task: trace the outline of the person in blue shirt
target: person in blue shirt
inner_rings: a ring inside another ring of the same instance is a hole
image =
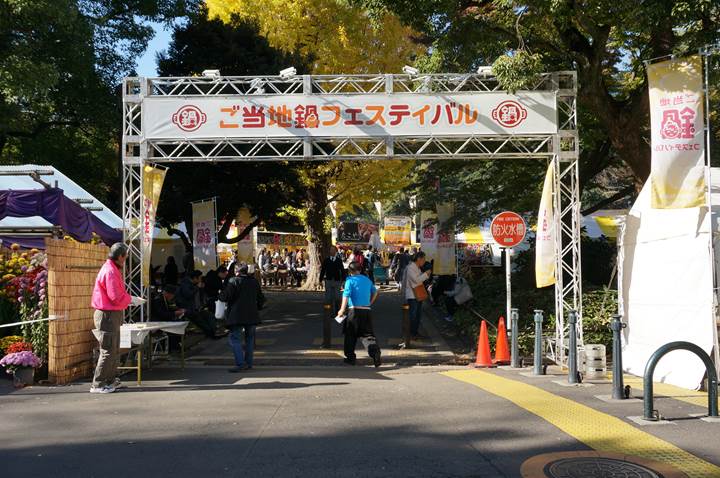
[[[366,276],[362,274],[362,267],[358,262],[352,261],[348,268],[349,275],[345,282],[341,306],[338,316],[344,316],[347,311],[347,317],[343,323],[345,364],[355,365],[356,361],[355,347],[359,337],[367,348],[368,355],[373,359],[375,367],[379,367],[381,363],[381,351],[377,343],[373,329],[371,311],[371,307],[377,298],[378,292],[372,281]]]

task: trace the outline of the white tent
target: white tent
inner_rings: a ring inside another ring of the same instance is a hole
[[[717,217],[720,207],[720,195],[714,191],[720,188],[720,169],[713,168],[713,198],[712,219],[706,207],[679,209],[652,209],[650,205],[650,186],[647,182],[627,217],[622,236],[619,263],[621,312],[627,325],[623,338],[623,364],[626,371],[641,376],[649,358],[660,346],[673,341],[687,341],[698,345],[709,354],[714,350],[717,355],[717,336],[713,272],[715,260],[711,260],[710,230],[717,230]],[[673,351],[660,361],[655,373],[654,380],[692,389],[698,388],[705,372],[704,364],[693,354],[686,351]]]

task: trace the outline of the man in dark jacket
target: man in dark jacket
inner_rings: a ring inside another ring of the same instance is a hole
[[[248,274],[248,267],[245,263],[237,269],[238,276],[230,279],[224,290],[220,293],[219,299],[227,303],[226,325],[230,330],[229,342],[235,356],[235,367],[227,370],[232,373],[238,373],[252,368],[254,344],[256,326],[260,323],[259,312],[265,300],[259,284],[255,278]],[[244,348],[240,337],[244,330]]]
[[[163,289],[161,293],[155,294],[151,302],[151,316],[153,321],[159,321],[163,322],[176,320],[186,312],[169,304],[174,300],[177,287],[171,284],[167,284]]]
[[[331,246],[329,256],[324,259],[321,268],[319,280],[325,283],[325,303],[330,304],[334,313],[338,312],[340,305],[340,287],[342,282],[345,278],[345,271],[343,261],[339,258],[336,246]]]
[[[210,311],[214,313],[215,309],[215,301],[217,301],[219,293],[224,286],[224,282],[228,275],[228,270],[224,265],[220,265],[217,270],[211,270],[206,274],[204,282],[205,296],[207,302],[207,306]]]
[[[200,271],[195,270],[190,273],[189,277],[183,278],[177,290],[175,298],[176,305],[180,308],[185,310],[185,319],[190,321],[204,332],[207,338],[217,339],[221,338],[224,334],[217,334],[214,319],[207,310],[204,309],[201,297],[202,275]]]

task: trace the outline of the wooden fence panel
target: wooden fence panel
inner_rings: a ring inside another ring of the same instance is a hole
[[[46,250],[48,257],[48,279],[49,315],[60,317],[49,324],[49,340],[48,363],[50,381],[63,384],[92,375],[93,367],[93,351],[97,343],[91,331],[94,327],[91,299],[95,278],[100,268],[107,258],[108,250],[107,246],[81,243],[55,239],[46,239]]]

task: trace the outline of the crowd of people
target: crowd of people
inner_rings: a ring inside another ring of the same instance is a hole
[[[217,339],[227,336],[235,358],[235,366],[228,371],[235,373],[252,369],[256,326],[260,323],[260,312],[265,302],[262,286],[300,286],[307,275],[307,256],[305,250],[271,250],[262,248],[252,265],[234,260],[204,274],[191,268],[183,261],[186,271],[180,275],[174,257],[168,258],[161,278],[157,268],[152,268],[150,316],[153,321],[188,320],[210,339]],[[364,250],[358,247],[341,252],[333,245],[321,265],[320,280],[324,285],[326,303],[331,305],[343,327],[345,363],[355,365],[355,343],[361,339],[376,367],[381,364],[381,351],[374,334],[371,310],[379,292],[375,284],[375,272],[381,261],[378,251],[369,246]],[[98,275],[93,296],[93,306],[96,310],[95,322],[100,334],[101,353],[91,391],[95,393],[110,393],[118,388],[119,382],[115,377],[118,359],[119,329],[122,322],[122,311],[130,305],[130,298],[124,287],[121,271],[127,256],[127,246],[117,243],[111,249],[108,261]],[[382,259],[389,264],[387,276],[396,280],[402,298],[409,305],[412,339],[424,339],[420,334],[423,302],[427,299],[438,305],[443,295],[450,319],[455,308],[454,294],[455,276],[433,277],[432,262],[427,260],[424,251],[400,249],[391,256]],[[221,304],[225,311],[215,311]]]
[[[296,251],[291,251],[285,247],[282,251],[262,248],[256,259],[256,264],[260,272],[261,279],[263,285],[275,285],[283,287],[291,286],[300,287],[307,276],[307,255],[305,249],[300,249]]]

